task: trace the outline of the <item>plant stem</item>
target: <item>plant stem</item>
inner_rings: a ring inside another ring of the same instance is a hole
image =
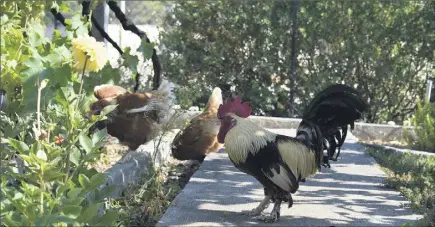
[[[70,155],[72,148],[73,147],[69,146],[66,149],[66,164],[65,168],[66,172],[65,179],[64,183],[67,184],[69,177],[70,159]]]
[[[72,174],[69,176],[73,177],[78,173],[79,169],[83,166],[85,162],[82,160],[81,160],[79,164],[74,170]],[[67,174],[67,179],[69,175],[70,174]],[[78,152],[80,151],[75,151]]]
[[[41,131],[41,122],[40,118],[41,112],[40,114],[41,97],[41,90],[42,92],[40,81],[40,76],[38,73],[37,80],[37,124],[38,136],[37,140],[39,140],[40,137],[42,132]]]
[[[80,81],[80,85],[76,107],[78,109],[80,103],[82,99],[81,100],[81,95],[83,87],[83,81],[84,79],[87,62],[89,58],[89,57],[85,52],[86,57],[82,73]],[[68,180],[70,175],[69,176],[70,169],[69,171],[70,165],[70,156],[72,148],[73,147],[68,147],[70,148],[66,150],[66,164],[65,168],[66,168],[65,182],[66,184]],[[73,133],[73,129],[71,128],[70,132],[69,136],[70,135]],[[78,152],[77,150],[76,152]]]
[[[40,181],[41,187],[40,185],[41,189],[40,202],[40,215],[43,216],[44,210],[44,194],[43,194],[45,190],[44,180],[42,179],[42,175]],[[43,175],[43,172],[40,174]]]
[[[40,144],[41,136],[42,132],[41,127],[41,108],[40,110],[41,102],[41,95],[43,87],[41,85],[40,76],[38,73],[37,80],[37,135],[38,133],[36,140],[37,138],[38,143],[37,144],[37,150],[41,149]],[[44,195],[45,187],[43,178],[44,172],[43,173],[43,169],[41,166],[40,185],[41,192],[40,197],[40,215],[42,216],[44,212]]]
[[[77,102],[77,106],[76,106],[78,109],[78,106],[81,100],[81,94],[83,86],[83,79],[85,75],[85,71],[88,59],[89,59],[89,56],[86,55],[86,58],[83,69],[80,81],[80,85],[78,97],[80,99]]]

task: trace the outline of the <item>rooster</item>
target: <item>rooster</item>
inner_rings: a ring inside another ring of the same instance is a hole
[[[98,100],[90,105],[90,115],[99,115],[104,107],[111,105],[118,105],[115,110],[108,114],[108,119],[97,127],[99,128],[106,127],[109,134],[117,138],[122,143],[126,145],[133,150],[137,149],[140,145],[149,141],[157,135],[161,127],[168,119],[171,107],[175,98],[173,91],[174,85],[168,81],[164,80],[158,90],[150,92],[143,92],[131,93],[121,87],[112,85],[101,85],[94,88],[94,95]]]
[[[349,124],[353,125],[355,120],[359,119],[367,108],[367,103],[361,98],[356,90],[348,86],[337,84],[327,88],[315,96],[303,113],[302,120],[297,129],[296,137],[292,137],[276,134],[260,127],[248,119],[251,113],[250,102],[241,103],[241,96],[236,97],[233,103],[229,97],[224,105],[220,105],[217,115],[221,122],[221,126],[217,137],[219,142],[223,143],[229,158],[237,169],[254,177],[263,185],[265,197],[257,207],[251,210],[242,212],[252,216],[256,219],[268,222],[275,222],[279,220],[281,203],[288,202],[288,208],[292,207],[293,203],[292,195],[299,189],[299,182],[316,174],[321,169],[325,140],[335,139],[335,135],[340,128]],[[263,215],[262,211],[268,207],[271,200],[274,204],[272,212],[268,215]]]
[[[171,145],[172,156],[179,160],[195,160],[202,161],[207,154],[217,151],[221,146],[216,137],[220,126],[220,121],[216,116],[219,106],[223,103],[222,98],[222,92],[220,88],[216,87],[212,93],[203,112],[199,115],[192,119],[186,127],[178,132]]]

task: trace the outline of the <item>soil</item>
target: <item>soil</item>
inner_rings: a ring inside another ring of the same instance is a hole
[[[155,225],[170,205],[172,201],[185,186],[202,162],[190,160],[181,161],[169,156],[165,164],[161,166],[152,178],[152,173],[145,174],[139,179],[137,183],[130,186],[125,190],[122,197],[116,200],[118,204],[117,207],[127,214],[121,222],[128,226],[155,226]],[[98,172],[104,172],[121,160],[125,153],[129,151],[128,147],[120,144],[114,139],[110,139],[108,143],[103,147],[104,151],[101,159],[92,165]]]
[[[176,196],[180,193],[195,172],[199,167],[201,163],[197,161],[183,161],[177,160],[171,157],[165,165],[160,168],[159,177],[159,182],[147,189],[148,192],[156,191],[150,196],[144,196],[140,202],[132,205],[139,209],[131,210],[129,222],[131,226],[154,226],[160,219],[166,211],[171,205]],[[158,197],[162,197],[156,201],[155,197]],[[137,193],[140,190],[136,190]]]
[[[98,172],[105,172],[119,161],[122,159],[123,155],[127,153],[129,150],[129,148],[116,142],[115,140],[109,140],[109,142],[102,148],[104,151],[99,161],[98,161],[92,165]]]

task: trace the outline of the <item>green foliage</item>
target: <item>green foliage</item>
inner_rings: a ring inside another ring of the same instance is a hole
[[[316,92],[333,83],[344,83],[356,86],[371,106],[366,120],[370,122],[379,122],[391,120],[401,122],[414,108],[415,98],[423,95],[426,76],[432,74],[434,58],[433,46],[435,42],[433,16],[434,1],[379,1],[372,0],[363,2],[345,1],[299,1],[297,51],[298,56],[296,86],[292,88],[295,93],[296,112],[300,114],[302,110]],[[161,43],[165,46],[161,57],[165,75],[174,82],[182,86],[178,93],[188,93],[178,99],[185,107],[199,101],[202,95],[208,96],[214,86],[226,84],[235,86],[234,95],[240,95],[251,100],[255,115],[289,116],[289,112],[286,108],[292,77],[290,76],[291,54],[291,32],[292,22],[291,13],[292,1],[179,1],[165,19],[167,29],[162,35]]]
[[[96,224],[111,225],[117,218],[117,214],[110,211],[103,216],[97,216],[97,209],[102,206],[106,199],[113,191],[113,186],[100,189],[101,185],[105,184],[106,178],[105,174],[97,173],[95,169],[88,169],[88,164],[94,162],[101,154],[100,150],[107,134],[106,130],[96,132],[92,137],[88,137],[88,130],[97,120],[101,120],[114,106],[107,107],[102,116],[89,120],[83,116],[83,105],[88,102],[87,98],[80,100],[71,87],[62,87],[55,97],[56,104],[51,104],[47,107],[42,124],[44,126],[42,138],[35,140],[30,144],[12,138],[8,138],[11,147],[1,152],[11,154],[19,151],[18,156],[26,162],[25,174],[18,174],[14,172],[12,166],[2,166],[7,169],[2,176],[1,191],[2,202],[1,217],[6,226],[33,226],[48,225],[60,222],[74,224]],[[7,186],[7,180],[10,176],[21,182],[19,188]],[[85,194],[89,199],[85,201]]]
[[[59,1],[45,1],[40,3],[25,1],[1,2],[2,12],[7,12],[2,15],[1,44],[1,85],[7,92],[9,101],[5,112],[0,112],[1,142],[7,139],[9,147],[1,146],[1,158],[11,159],[17,152],[19,158],[25,161],[24,173],[18,173],[16,164],[2,162],[0,167],[2,171],[0,198],[0,221],[6,226],[51,226],[56,224],[89,225],[111,226],[117,221],[119,214],[117,210],[103,209],[115,186],[104,187],[107,176],[88,166],[100,158],[107,133],[104,129],[89,136],[89,130],[92,125],[106,116],[115,106],[106,107],[100,116],[89,119],[86,115],[90,102],[94,101],[93,86],[103,83],[117,83],[119,79],[119,70],[112,68],[108,63],[99,73],[90,73],[86,76],[75,72],[72,68],[73,61],[71,49],[71,40],[81,34],[87,33],[90,25],[78,12],[66,21],[66,35],[62,36],[59,31],[54,31],[52,37],[45,37],[45,26],[39,13],[34,17],[35,7],[41,7],[41,11],[57,6],[61,10],[68,10],[67,5]],[[12,177],[20,183],[11,185],[7,183]]]
[[[131,19],[134,23],[138,25],[149,24],[153,24],[160,25],[161,23],[160,19],[163,18],[167,8],[168,8],[171,3],[166,1],[126,1],[125,4],[127,17]],[[117,20],[115,17],[113,20]]]
[[[410,122],[414,129],[412,130],[416,133],[414,137],[408,130],[405,130],[405,137],[409,145],[417,149],[431,152],[435,153],[435,103],[423,103],[425,104],[418,103],[417,108],[414,114],[410,119]]]
[[[379,164],[387,169],[388,179],[387,177],[386,186],[389,187],[394,188],[398,190],[411,201],[412,207],[420,211],[425,214],[424,218],[415,223],[406,226],[435,226],[435,156],[416,155],[409,152],[404,153],[389,149],[378,148],[370,146],[368,146],[366,150],[370,155],[374,157]]]

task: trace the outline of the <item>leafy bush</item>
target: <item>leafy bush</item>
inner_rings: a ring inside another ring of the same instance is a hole
[[[405,137],[409,145],[417,149],[431,152],[435,153],[435,103],[427,103],[423,104],[419,103],[418,102],[416,111],[410,119],[410,123],[414,128],[415,136],[409,130],[405,130]]]
[[[368,145],[366,150],[370,155],[374,157],[379,164],[387,169],[387,173],[388,177],[385,186],[397,189],[406,197],[411,201],[412,207],[416,209],[425,215],[425,217],[412,225],[419,226],[435,226],[435,156],[416,155],[409,152],[405,153],[400,152],[390,149],[385,149]]]
[[[164,46],[161,58],[165,74],[172,81],[182,86],[180,90],[186,94],[178,97],[182,106],[197,105],[201,100],[201,95],[209,93],[214,86],[233,86],[233,95],[240,95],[252,101],[253,113],[258,115],[290,117],[287,106],[290,92],[295,92],[295,112],[300,114],[305,106],[316,92],[333,83],[345,83],[356,87],[370,104],[366,121],[371,122],[395,121],[400,122],[414,109],[415,97],[423,96],[425,85],[423,77],[432,73],[434,58],[433,51],[434,37],[433,9],[434,1],[391,1],[300,1],[297,17],[297,79],[291,75],[292,8],[294,1],[221,1],[178,1],[164,21],[166,30],[162,35],[161,42]],[[292,86],[293,79],[296,86]]]
[[[7,1],[1,3],[1,88],[5,89],[8,95],[8,103],[5,112],[0,112],[1,142],[7,142],[9,146],[0,146],[2,160],[9,158],[10,162],[1,162],[0,221],[4,226],[50,226],[55,224],[92,225],[110,226],[118,220],[119,210],[109,209],[105,206],[115,186],[105,186],[107,179],[106,174],[100,173],[90,167],[101,155],[101,149],[107,134],[106,130],[100,130],[89,136],[89,129],[96,122],[103,119],[115,106],[107,106],[101,115],[90,119],[86,115],[90,102],[95,100],[91,91],[95,85],[103,83],[116,83],[119,79],[119,70],[111,67],[104,58],[106,53],[101,53],[104,48],[97,50],[95,45],[89,46],[87,42],[77,43],[78,37],[87,35],[90,25],[78,12],[66,21],[65,36],[56,29],[50,38],[46,37],[45,25],[41,19],[45,10],[55,7],[61,10],[69,10],[66,3],[51,1],[42,2],[20,1]],[[16,157],[25,163],[21,166],[11,161]]]

